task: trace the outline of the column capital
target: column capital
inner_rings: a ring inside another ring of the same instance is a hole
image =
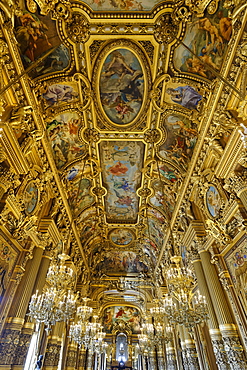
[[[229,190],[234,193],[239,197],[242,192],[247,191],[247,170],[245,170],[240,174],[236,175],[225,180],[225,186],[226,190]]]

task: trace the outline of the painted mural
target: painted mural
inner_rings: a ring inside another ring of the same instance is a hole
[[[109,237],[111,242],[112,242],[117,245],[122,246],[129,245],[133,240],[133,236],[132,232],[127,229],[116,229],[111,232],[110,233]]]
[[[157,260],[156,253],[158,250],[158,249],[154,242],[151,240],[147,238],[144,238],[142,241],[142,246],[143,252],[147,254],[151,259],[154,266],[156,265]]]
[[[151,2],[148,0],[144,0],[140,1],[136,0],[87,0],[83,2],[86,3],[91,7],[92,10],[98,11],[148,11],[152,10],[157,4],[161,2],[160,0],[155,0]]]
[[[71,162],[82,156],[86,155],[86,146],[79,140],[78,135],[79,131],[82,126],[82,121],[78,114],[73,112],[66,112],[55,117],[52,121],[47,124],[47,129],[48,135],[50,139],[54,157],[55,162],[58,169],[60,169]]]
[[[202,99],[202,95],[192,87],[189,85],[183,85],[175,83],[168,83],[167,86],[165,96],[165,102],[171,104],[177,104],[188,109],[193,110],[197,109],[198,104]]]
[[[43,98],[46,106],[56,106],[60,105],[64,103],[70,103],[79,99],[79,96],[77,84],[74,82],[66,82],[66,84],[53,84],[48,86],[47,83],[44,83],[44,88],[45,90],[42,95]]]
[[[106,58],[103,65],[100,77],[100,97],[103,108],[108,118],[113,122],[120,125],[127,124],[133,121],[138,114],[141,108],[143,100],[144,86],[143,72],[140,63],[135,55],[129,49],[118,49],[111,52]]]
[[[221,200],[220,195],[216,187],[212,185],[210,185],[206,193],[206,204],[208,211],[212,217],[217,217],[219,214],[219,212],[221,204]]]
[[[136,253],[129,251],[108,251],[104,256],[104,260],[99,263],[96,270],[103,272],[107,274],[129,273],[133,273],[148,272],[148,267],[142,262],[141,262],[139,257]]]
[[[104,311],[103,318],[103,330],[107,333],[111,333],[113,328],[114,324],[116,324],[121,320],[122,320],[128,324],[131,328],[133,333],[135,334],[140,333],[141,323],[141,316],[139,312],[136,308],[127,306],[115,306],[111,307],[107,307]]]
[[[69,50],[63,45],[62,45],[57,33],[55,21],[52,21],[49,16],[43,16],[39,14],[34,14],[24,10],[20,16],[16,17],[15,24],[15,35],[24,67],[26,69],[29,65],[37,60],[51,49],[56,48],[40,63],[30,72],[31,76],[34,77],[45,74],[52,73],[63,70],[69,65],[70,59]]]
[[[83,245],[89,242],[89,241],[92,237],[95,238],[100,234],[100,230],[97,227],[98,218],[97,218],[95,214],[95,217],[92,217],[86,220],[81,228],[80,233],[80,238],[82,245]],[[80,226],[79,224],[78,226]]]
[[[92,186],[92,182],[85,176],[91,173],[91,169],[90,165],[81,163],[70,166],[66,171],[67,173],[66,177],[68,181],[67,183],[68,201],[74,216],[78,216],[82,211],[84,209],[91,205],[95,201],[94,196],[89,192]]]
[[[234,283],[236,283],[240,284],[247,292],[247,273],[246,275],[247,267],[247,241],[245,237],[245,240],[233,251],[231,251],[226,255],[225,260],[232,278]]]
[[[100,153],[102,173],[103,185],[108,189],[107,194],[105,197],[105,206],[107,214],[107,218],[108,222],[116,223],[120,221],[131,223],[135,222],[137,216],[139,199],[135,192],[139,188],[141,181],[141,172],[143,161],[144,144],[140,142],[128,141],[130,142],[112,141],[105,141],[100,143]]]
[[[167,221],[163,215],[157,210],[153,208],[149,207],[148,210],[148,217],[152,217],[158,220],[157,221],[157,222],[164,225],[168,222]]]
[[[174,186],[177,186],[181,181],[181,175],[177,168],[171,164],[163,161],[159,161],[157,165],[156,164],[153,168],[152,174],[156,177],[161,177],[162,181],[166,181],[165,182],[174,184]],[[158,168],[157,167],[158,164]]]
[[[182,45],[178,46],[174,53],[174,64],[176,68],[183,72],[188,72],[209,79],[215,78],[217,76],[205,65],[207,65],[217,72],[220,70],[227,45],[230,40],[232,32],[232,23],[230,17],[229,19],[227,9],[219,7],[217,12],[215,14],[211,15],[206,12],[204,17],[198,18],[194,16],[191,24],[188,24],[187,31],[183,40],[183,43],[187,45],[192,50],[193,54]]]
[[[8,245],[6,243],[3,239],[0,238],[0,304],[1,302],[3,297],[10,279],[13,270],[17,257],[17,252],[12,248]]]
[[[194,148],[196,144],[198,134],[197,130],[188,119],[180,115],[170,115],[166,117],[163,123],[167,135],[166,140],[159,148],[159,155],[164,159],[169,160],[180,166],[182,170],[186,170],[189,162],[192,156]],[[159,167],[162,176],[163,176],[172,183],[176,182],[178,179],[178,174],[170,167],[164,164]]]
[[[162,229],[163,229],[162,224],[158,223],[156,219],[155,221],[153,218],[148,217],[148,226],[145,231],[146,236],[151,240],[153,240],[155,243],[156,247],[160,250],[163,244],[164,237],[164,233]]]
[[[25,208],[25,212],[28,214],[30,214],[35,210],[39,197],[39,192],[37,187],[34,182],[30,182],[26,187],[24,192],[23,193],[23,199]]]
[[[175,191],[172,186],[161,184],[159,180],[153,180],[151,184],[151,185],[153,189],[154,195],[150,197],[150,203],[155,207],[156,207],[166,214],[170,217],[171,217],[173,211],[174,211],[176,200],[176,195]]]

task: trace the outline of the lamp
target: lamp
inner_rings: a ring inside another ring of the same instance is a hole
[[[100,353],[105,352],[107,345],[104,340],[106,333],[102,331],[102,325],[97,322],[98,316],[94,314],[93,318],[93,322],[87,322],[80,317],[78,323],[73,323],[70,327],[69,337],[73,340],[78,344],[80,348],[83,346],[87,349],[91,349],[93,353],[94,352]]]
[[[45,324],[47,332],[49,331],[52,325],[60,321],[68,321],[76,311],[76,305],[77,297],[68,287],[74,284],[75,278],[73,270],[65,265],[65,261],[70,257],[63,253],[58,256],[60,261],[56,266],[53,262],[48,271],[46,280],[51,286],[43,290],[42,294],[38,295],[38,290],[32,297],[29,306],[29,315],[37,321]]]
[[[205,297],[197,293],[193,293],[196,283],[192,271],[180,266],[182,258],[181,256],[175,256],[170,259],[175,265],[167,270],[166,277],[169,293],[164,297],[163,303],[166,315],[170,323],[183,325],[190,330],[196,325],[208,319],[208,312]]]

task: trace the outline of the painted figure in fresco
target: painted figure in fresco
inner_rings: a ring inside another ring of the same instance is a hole
[[[224,54],[223,53],[223,40],[219,33],[219,32],[218,28],[214,25],[213,26],[212,22],[206,17],[198,20],[195,24],[198,24],[198,28],[199,30],[201,29],[206,31],[210,43],[213,47],[217,47],[217,49],[220,55]]]
[[[43,95],[49,105],[52,105],[59,104],[59,102],[66,102],[74,99],[78,97],[78,94],[71,86],[58,84],[53,84],[55,85],[48,86],[46,91]]]
[[[166,91],[167,94],[171,96],[171,100],[174,102],[179,104],[186,108],[191,109],[196,109],[197,106],[202,97],[195,89],[190,86],[186,85],[187,86],[180,86],[176,88],[168,88]]]
[[[132,205],[134,201],[134,200],[131,196],[127,195],[122,195],[117,191],[114,189],[115,193],[118,198],[117,202],[116,200],[115,203],[115,204],[130,206],[132,207]]]
[[[118,81],[119,86],[121,84],[120,83],[125,74],[129,74],[133,75],[134,74],[134,70],[127,64],[124,57],[119,51],[116,50],[111,53],[111,60],[102,75],[104,78],[108,78],[116,74],[119,78]]]
[[[208,73],[207,75],[208,70],[205,65],[206,64],[217,70],[219,69],[217,65],[214,63],[210,54],[212,50],[211,44],[208,43],[208,37],[206,34],[206,44],[201,50],[201,51],[198,58],[196,55],[196,41],[197,43],[196,39],[193,44],[193,50],[194,56],[193,54],[191,58],[189,58],[185,61],[187,68],[188,72],[189,72],[201,75],[203,77],[208,78]]]
[[[121,124],[128,123],[136,116],[141,106],[143,98],[143,74],[140,63],[134,55],[128,49],[119,49],[111,52],[107,57],[102,69],[100,83],[100,88],[101,102],[105,111],[109,118],[113,120],[113,122]]]
[[[217,215],[221,205],[221,201],[220,196],[218,192],[214,187],[210,186],[209,190],[207,192],[207,202],[209,210],[212,216],[216,216]]]
[[[192,51],[184,50],[183,46],[178,46],[174,54],[174,63],[181,71],[188,72],[201,76],[205,78],[212,79],[216,77],[217,73],[212,70],[219,71],[223,61],[224,54],[227,44],[230,40],[232,33],[232,20],[227,16],[228,12],[220,3],[218,13],[210,14],[206,11],[204,17],[200,18],[194,16],[190,28],[189,26],[183,41]],[[210,68],[206,68],[208,64]]]
[[[219,22],[219,26],[220,32],[222,36],[225,41],[229,42],[231,37],[232,31],[232,22],[231,18],[227,17],[224,16],[222,11],[219,11],[217,15],[220,20]]]
[[[112,310],[112,308],[110,308],[105,310],[104,320],[103,325],[104,323],[104,328],[106,331],[110,331],[111,329],[113,317]]]
[[[109,168],[109,172],[113,175],[117,176],[121,176],[125,174],[128,170],[128,167],[123,164],[119,161],[113,166],[112,166]]]
[[[48,30],[47,26],[42,22],[33,14],[27,12],[19,17],[20,23],[21,21],[21,26],[17,27],[16,32],[16,38],[19,44],[20,49],[21,53],[25,57],[28,62],[33,62],[35,59],[35,51],[37,48],[37,41],[40,39],[44,41],[45,47],[47,50],[52,47],[51,43],[49,41],[45,31]]]
[[[47,128],[48,133],[50,138],[56,164],[59,169],[64,166],[66,162],[69,162],[80,156],[84,154],[84,146],[79,140],[77,134],[81,124],[81,120],[79,119],[77,114],[69,113],[65,113],[56,117],[52,122],[48,123]]]

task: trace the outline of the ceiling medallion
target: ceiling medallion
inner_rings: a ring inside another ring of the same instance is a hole
[[[109,237],[110,240],[114,245],[119,246],[125,246],[129,245],[133,242],[134,238],[134,236],[132,232],[128,229],[118,228],[120,229],[115,229],[111,231],[110,230]]]
[[[149,92],[151,87],[151,77],[147,59],[141,49],[135,44],[127,40],[119,40],[108,44],[98,56],[94,67],[93,90],[97,92],[95,102],[98,115],[102,122],[109,127],[116,126],[120,129],[127,126],[133,126],[137,123],[140,125],[145,116],[149,106],[148,101]]]

